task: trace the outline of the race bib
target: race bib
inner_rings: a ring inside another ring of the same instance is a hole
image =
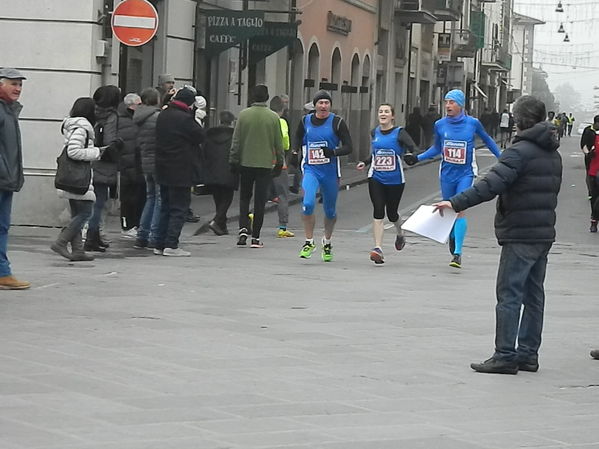
[[[387,149],[381,149],[376,151],[373,160],[373,169],[377,171],[384,172],[396,171],[396,161],[397,159],[396,154],[393,150]]]
[[[327,141],[321,141],[319,142],[310,142],[307,149],[308,151],[308,164],[313,165],[319,165],[326,164],[330,162],[329,158],[325,157],[323,148],[327,147]]]
[[[462,164],[462,165],[466,163],[466,156],[467,142],[465,141],[445,140],[443,147],[443,158],[445,162],[456,164]]]

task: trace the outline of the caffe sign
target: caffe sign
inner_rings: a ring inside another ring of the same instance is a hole
[[[219,53],[257,35],[259,35],[265,23],[263,12],[249,11],[211,11],[206,13],[206,23],[205,46],[207,52],[212,53]]]

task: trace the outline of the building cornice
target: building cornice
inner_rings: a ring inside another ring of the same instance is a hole
[[[344,0],[344,3],[345,2],[352,5],[369,12],[375,14],[376,14],[377,10],[377,7],[370,4],[362,0]]]

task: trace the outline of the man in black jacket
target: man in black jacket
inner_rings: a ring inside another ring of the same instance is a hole
[[[538,368],[538,352],[541,342],[545,296],[544,283],[548,253],[555,239],[555,230],[557,198],[561,183],[562,163],[555,129],[550,123],[544,122],[546,111],[543,103],[532,96],[523,96],[516,101],[513,111],[517,129],[517,134],[511,146],[505,150],[487,175],[470,188],[451,198],[434,205],[441,214],[444,207],[459,212],[498,196],[495,219],[495,234],[502,249],[497,278],[496,292],[497,296],[495,350],[493,356],[484,362],[471,364],[471,368],[478,372],[508,374],[517,374],[518,370],[537,372]]]
[[[195,101],[196,92],[186,87],[177,92],[167,107],[158,116],[156,126],[156,140],[157,144],[155,157],[156,171],[156,181],[160,187],[161,206],[158,236],[154,253],[166,256],[190,256],[189,252],[179,248],[179,237],[185,221],[185,215],[189,207],[191,199],[191,187],[196,184],[197,168],[199,160],[200,145],[204,140],[204,129],[196,122],[191,108]]]

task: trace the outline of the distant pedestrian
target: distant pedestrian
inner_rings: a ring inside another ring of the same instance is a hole
[[[599,115],[594,116],[594,123],[585,129],[581,138],[581,148],[584,154],[586,171],[586,182],[590,199],[591,211],[591,215],[590,232],[597,233],[599,218],[599,158],[598,154],[599,144]]]
[[[575,121],[576,120],[572,113],[571,112],[567,118],[567,132],[568,136],[571,136],[572,129]]]
[[[142,104],[135,109],[132,119],[138,128],[136,144],[140,151],[141,167],[145,182],[145,202],[140,220],[134,247],[140,249],[144,248],[155,249],[158,236],[160,209],[160,195],[159,186],[156,182],[155,175],[156,139],[156,125],[158,116],[161,110],[159,105],[160,93],[152,87],[144,89],[141,93]]]
[[[433,142],[434,128],[435,122],[441,118],[440,114],[437,112],[437,108],[434,106],[430,106],[427,112],[423,117],[422,121],[423,139],[423,143],[422,148],[426,149],[430,147]]]
[[[232,171],[240,173],[239,227],[238,246],[245,246],[248,237],[251,233],[251,248],[258,248],[264,247],[260,237],[264,216],[265,205],[267,200],[267,191],[272,177],[280,174],[284,161],[282,138],[280,123],[277,114],[270,110],[267,105],[269,97],[267,86],[257,85],[251,91],[251,106],[243,110],[239,115],[234,131],[229,161]],[[253,194],[254,198],[253,224],[250,224],[249,211],[249,204]]]
[[[156,182],[160,185],[161,205],[159,232],[154,253],[158,255],[171,256],[190,256],[189,252],[179,247],[179,238],[185,222],[185,215],[189,207],[191,199],[191,188],[195,183],[196,169],[200,155],[200,145],[204,140],[205,134],[203,128],[195,121],[192,106],[195,101],[196,91],[185,87],[177,92],[167,107],[159,114],[156,125],[157,146],[156,151]]]
[[[288,121],[283,118],[283,114],[285,110],[285,103],[280,97],[276,96],[271,99],[270,106],[271,110],[278,114],[281,128],[283,149],[284,151],[284,161],[281,173],[277,176],[273,176],[272,182],[274,187],[274,192],[277,199],[278,197],[277,208],[279,223],[277,234],[278,238],[287,238],[296,236],[293,232],[287,229],[288,223],[288,209],[289,201],[288,197],[289,189],[289,182],[287,161],[290,144]]]
[[[500,120],[500,130],[501,134],[500,143],[501,148],[505,148],[509,142],[510,126],[510,115],[506,109],[504,109],[501,115]]]
[[[159,103],[162,108],[166,106],[172,97],[176,93],[175,84],[175,79],[173,75],[168,73],[158,75],[158,85],[156,88],[160,94],[160,98]]]
[[[128,93],[117,109],[118,116],[117,135],[124,143],[120,154],[119,163],[120,180],[119,184],[120,206],[121,236],[125,238],[136,239],[139,225],[146,198],[146,189],[141,164],[141,155],[137,140],[139,129],[133,119],[134,112],[141,103],[141,97],[135,93]]]
[[[18,119],[22,107],[18,100],[22,91],[23,82],[26,78],[17,70],[10,68],[0,69],[0,157],[3,162],[0,166],[0,289],[8,289],[13,290],[26,289],[30,287],[30,283],[16,279],[12,274],[10,263],[7,257],[8,233],[11,222],[12,196],[14,192],[19,192],[24,183],[22,148],[21,135]]]
[[[407,132],[412,138],[416,146],[420,147],[421,141],[421,134],[423,122],[423,117],[421,114],[419,107],[414,107],[412,112],[408,116],[405,128]]]
[[[496,139],[498,135],[499,126],[500,122],[500,115],[495,108],[491,111],[490,118],[490,124],[492,132],[493,133],[489,134],[492,138]]]
[[[94,191],[96,198],[91,218],[88,223],[85,244],[85,251],[105,252],[109,245],[101,236],[100,232],[104,208],[109,196],[110,191],[115,192],[117,187],[118,163],[118,158],[114,160],[101,160],[92,162]],[[121,147],[123,142],[118,139],[118,117],[117,108],[121,100],[121,93],[119,87],[112,85],[100,86],[94,93],[93,98],[96,105],[95,115],[96,121],[94,128],[96,147],[111,145],[116,142],[120,142]]]
[[[230,111],[223,111],[219,114],[220,124],[207,130],[205,143],[203,144],[201,170],[203,174],[202,179],[208,190],[212,195],[215,206],[215,215],[208,225],[216,235],[220,236],[229,234],[227,223],[227,214],[234,197],[234,192],[238,189],[239,181],[238,174],[231,173],[229,165],[229,156],[234,129],[233,124],[235,117]]]
[[[545,122],[545,105],[533,96],[522,96],[516,102],[513,108],[517,131],[513,144],[503,152],[498,161],[474,186],[435,205],[441,212],[445,208],[461,211],[499,196],[495,218],[495,232],[498,242],[502,247],[497,278],[497,289],[495,351],[493,356],[484,362],[470,364],[473,370],[484,373],[517,374],[518,370],[535,372],[539,369],[538,353],[541,341],[545,300],[544,285],[548,253],[555,239],[556,206],[562,175],[562,163],[553,127]]]

